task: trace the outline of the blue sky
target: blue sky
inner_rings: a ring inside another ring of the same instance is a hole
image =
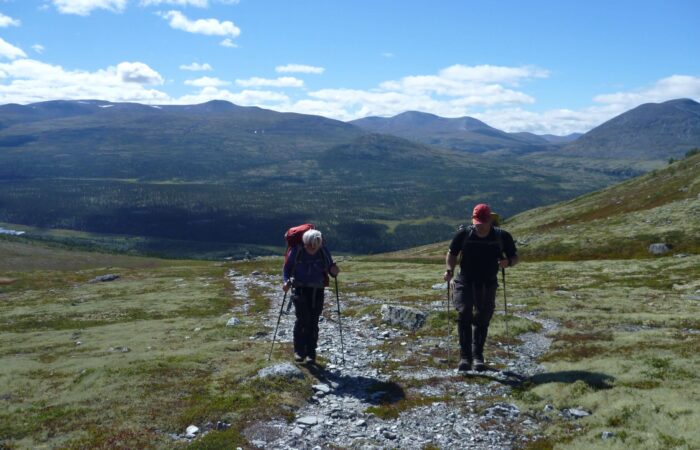
[[[370,115],[391,116],[407,110],[419,110],[447,117],[473,116],[503,130],[559,134],[586,131],[639,104],[685,97],[700,100],[700,2],[694,0],[632,1],[467,1],[404,1],[160,0],[0,0],[0,104],[33,102],[56,99],[97,99],[155,104],[190,104],[220,99],[277,110],[316,114],[341,120],[350,120]]]

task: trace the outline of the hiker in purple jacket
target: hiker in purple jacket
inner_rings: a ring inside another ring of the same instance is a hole
[[[296,320],[294,327],[294,359],[298,362],[306,361],[311,363],[315,362],[319,329],[318,324],[323,307],[324,299],[324,290],[328,283],[328,275],[336,277],[340,271],[338,267],[334,262],[330,253],[323,243],[322,233],[317,230],[313,229],[304,233],[302,245],[293,248],[284,266],[283,276],[284,280],[283,288],[284,292],[293,289],[291,299],[295,307]]]

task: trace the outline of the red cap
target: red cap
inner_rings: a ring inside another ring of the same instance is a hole
[[[472,217],[472,222],[475,224],[483,224],[491,222],[491,208],[486,204],[479,204],[474,207]]]

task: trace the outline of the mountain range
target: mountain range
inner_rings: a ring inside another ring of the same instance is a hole
[[[370,253],[399,249],[447,238],[475,202],[488,201],[505,216],[579,195],[640,173],[630,162],[656,167],[700,144],[696,101],[681,100],[636,108],[577,138],[503,132],[473,118],[448,119],[412,111],[390,118],[368,118],[346,123],[317,116],[278,112],[219,101],[183,106],[156,106],[88,100],[0,106],[0,222],[52,229],[66,229],[123,236],[116,248],[156,254],[179,254],[183,248],[206,251],[208,256],[238,255],[241,248],[256,253],[276,252],[285,228],[308,220],[318,225],[337,250]],[[600,146],[610,143],[616,127],[636,137],[628,147],[618,141],[606,151]],[[633,150],[644,142],[659,142],[655,151]],[[146,237],[135,248],[129,236]],[[588,151],[579,142],[589,142]]]

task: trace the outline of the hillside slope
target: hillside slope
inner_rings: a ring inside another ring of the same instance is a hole
[[[651,243],[664,243],[672,247],[674,253],[700,253],[700,153],[656,171],[568,201],[530,210],[517,215],[506,221],[504,228],[511,232],[518,241],[520,253],[526,260],[573,260],[635,258],[651,256],[647,249]],[[389,257],[439,259],[444,257],[448,242],[443,242],[385,256]]]

